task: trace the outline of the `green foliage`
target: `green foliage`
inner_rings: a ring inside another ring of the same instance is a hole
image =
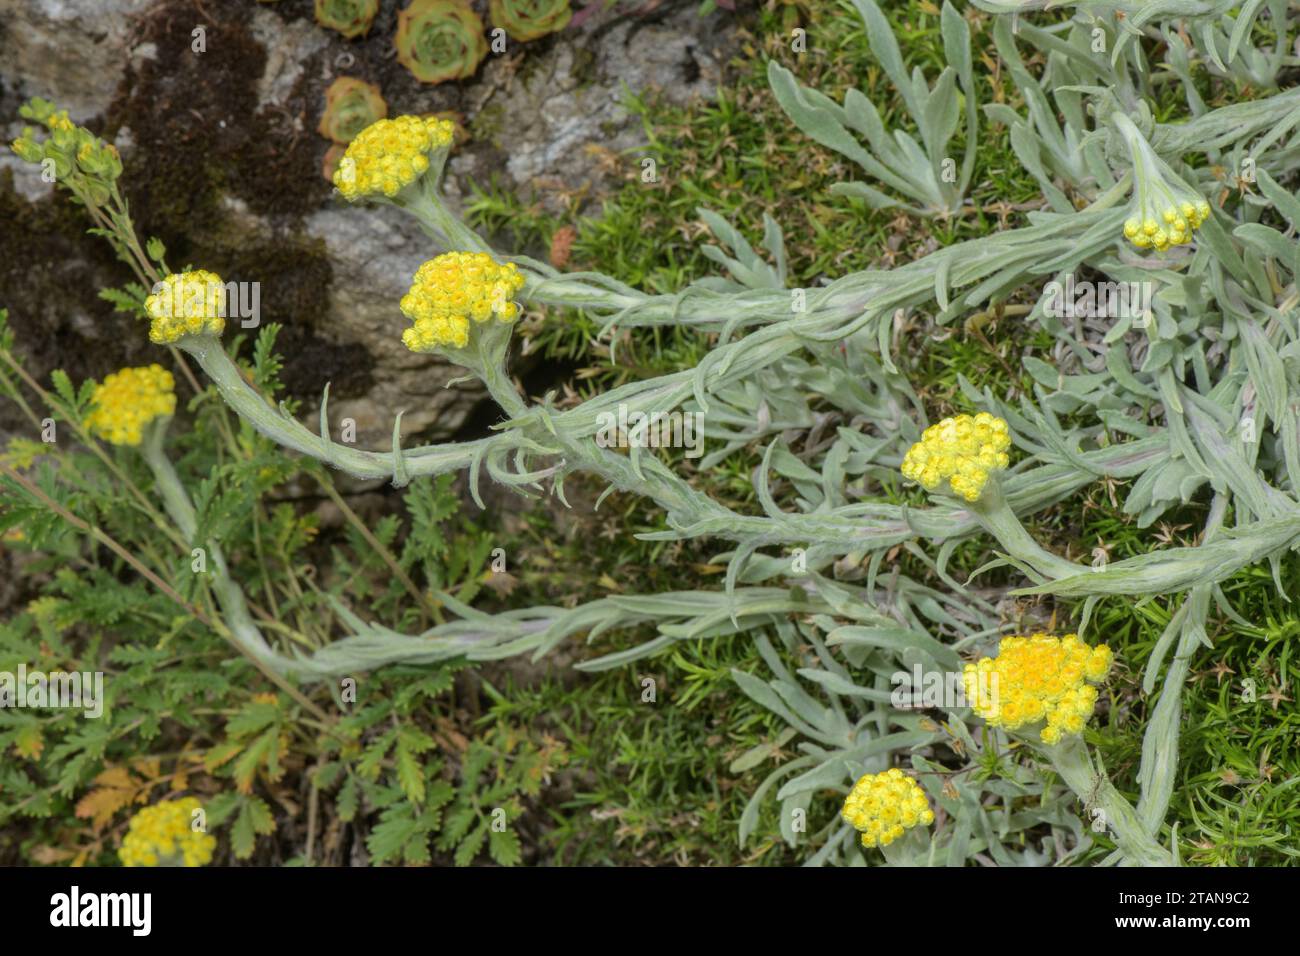
[[[366,848],[374,863],[428,864],[434,849],[451,853],[456,866],[470,865],[485,850],[498,865],[515,865],[521,858],[520,840],[512,827],[524,809],[524,799],[538,796],[543,780],[564,761],[564,751],[553,742],[534,743],[500,722],[469,740],[452,728],[437,704],[452,685],[455,668],[446,667],[432,674],[395,667],[385,674],[391,682],[381,688],[366,686],[360,692],[368,699],[376,691],[374,702],[359,706],[338,724],[338,737],[326,745],[325,758],[313,774],[314,785],[334,792],[339,819],[351,822],[363,808],[379,816],[366,839]],[[439,754],[441,744],[457,761],[449,766]]]
[[[2,772],[31,837],[17,850],[33,861],[105,861],[130,804],[188,788],[209,795],[212,825],[229,827],[230,854],[300,863],[367,857],[377,863],[516,863],[542,844],[562,859],[869,863],[836,809],[858,775],[901,764],[920,780],[940,817],[934,829],[884,853],[888,863],[1007,865],[1131,861],[1132,835],[1192,863],[1289,863],[1297,817],[1291,748],[1297,624],[1282,595],[1295,590],[1297,431],[1294,96],[1258,93],[1280,77],[1290,36],[1282,4],[1195,16],[1190,34],[1162,20],[1170,4],[1125,5],[1125,24],[1096,27],[1087,1],[1019,23],[922,4],[888,10],[857,0],[851,22],[817,5],[830,56],[791,58],[778,31],[767,34],[774,107],[757,71],[711,106],[673,113],[639,102],[663,181],[633,180],[595,220],[566,224],[494,188],[476,193],[474,221],[609,274],[554,275],[529,261],[534,306],[563,320],[521,327],[527,347],[582,363],[583,394],[502,402],[512,421],[479,444],[392,451],[392,478],[459,467],[520,488],[580,489],[583,467],[620,492],[601,501],[610,543],[584,524],[566,542],[534,511],[509,587],[483,573],[496,539],[460,520],[451,477],[419,480],[370,527],[356,517],[323,468],[286,455],[242,412],[236,422],[213,388],[188,400],[191,427],[170,442],[194,509],[194,529],[178,533],[150,501],[152,475],[131,454],[14,443],[6,453],[0,521],[23,532],[31,602],[0,634],[14,660],[95,661],[141,682],[91,733],[64,714],[0,713],[0,733],[19,761]],[[1087,736],[1086,772],[976,722],[964,705],[902,710],[889,697],[900,671],[956,672],[1009,631],[1074,629],[1114,646],[1122,665]],[[902,486],[897,462],[928,420],[956,409],[992,411],[1010,421],[1018,446],[1000,516]],[[1176,260],[1137,256],[1120,235],[1132,172],[1109,121],[1123,108],[1161,163],[1215,203],[1192,256]],[[591,455],[588,424],[619,384],[647,408],[709,409],[706,458]],[[192,546],[219,542],[275,651],[351,677],[303,692],[230,653],[226,593],[190,568]],[[556,648],[580,633],[606,653],[579,666],[598,675],[495,691],[485,718],[453,688],[465,661]],[[1151,314],[1077,322],[1046,311],[1043,284],[1068,273],[1155,285]],[[403,15],[405,59],[453,62],[421,77],[469,75],[482,57],[461,30],[439,27],[459,4],[418,0]],[[252,368],[230,368],[223,389],[273,397],[279,368],[271,328],[254,343]],[[75,432],[89,393],[58,373],[40,400]],[[545,781],[565,763],[578,770],[544,835],[529,827]],[[333,528],[276,496],[311,479],[343,515]],[[1083,821],[1113,790],[1132,819],[1095,833]],[[6,338],[2,385],[35,424],[30,407]],[[491,615],[484,584],[517,589],[514,608]],[[825,146],[852,160],[886,189],[854,183]],[[307,773],[313,809],[300,821],[291,779]],[[322,411],[322,432],[295,446],[334,462]],[[59,826],[75,795],[91,830]],[[958,180],[935,178],[949,152],[962,155]],[[142,285],[107,295],[118,308],[134,308]],[[455,219],[441,210],[431,230],[457,237]],[[580,227],[571,249],[553,241],[561,224]],[[988,0],[1000,15],[1034,4]],[[192,668],[207,685],[168,675]]]
[[[327,644],[339,631],[331,600],[371,598],[378,608],[404,608],[414,622],[420,613],[406,588],[473,601],[492,538],[466,524],[450,477],[413,482],[403,497],[403,514],[386,515],[372,534],[354,515],[322,542],[317,516],[278,499],[287,486],[303,482],[324,488],[346,506],[326,472],[281,450],[245,425],[234,425],[213,389],[191,399],[187,427],[172,427],[177,466],[192,495],[198,528],[189,540],[169,527],[137,451],[103,446],[80,428],[93,386],[56,371],[42,397],[62,430],[55,444],[14,438],[1,459],[69,514],[102,531],[104,540],[90,540],[10,476],[0,477],[0,531],[8,531],[2,547],[22,556],[28,603],[0,623],[0,672],[103,672],[102,717],[84,716],[81,709],[0,708],[0,776],[7,798],[0,810],[0,861],[110,865],[129,817],[140,806],[188,789],[201,797],[212,832],[225,833],[231,859],[267,861],[287,825],[279,818],[305,766],[336,800],[319,811],[358,828],[376,861],[430,862],[434,835],[451,859],[472,862],[482,844],[498,863],[517,863],[521,849],[511,830],[478,830],[479,817],[501,804],[514,820],[562,754],[500,727],[467,750],[431,736],[434,724],[449,726],[445,701],[457,666],[364,676],[362,693],[380,701],[319,723],[302,703],[337,709],[327,687],[316,687],[309,700],[280,693],[211,628],[131,569],[103,541],[113,540],[187,600],[212,612],[211,580],[192,568],[191,543],[218,539],[246,587],[261,624],[289,650]],[[275,324],[260,330],[246,374],[268,396],[281,391]],[[7,338],[0,342],[0,388],[27,407],[17,365]],[[439,833],[439,807],[451,801],[471,843]],[[315,577],[315,556],[324,543],[333,559],[328,576]]]

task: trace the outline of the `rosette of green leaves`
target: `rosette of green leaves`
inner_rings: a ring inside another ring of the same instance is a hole
[[[315,18],[320,25],[338,31],[345,39],[367,34],[378,11],[378,0],[315,0]]]
[[[1254,0],[1216,19],[1197,24],[1190,33],[1177,22],[1160,24],[1160,32],[1169,49],[1165,59],[1186,87],[1195,88],[1191,75],[1195,66],[1203,65],[1208,72],[1222,76],[1244,86],[1269,88],[1277,86],[1280,72],[1297,61],[1293,53],[1296,38],[1294,24],[1294,5],[1285,0]],[[1269,14],[1266,18],[1259,16],[1264,10]]]
[[[904,130],[887,130],[874,103],[858,89],[849,90],[842,106],[818,91],[798,85],[792,73],[773,60],[767,73],[774,95],[785,112],[807,136],[855,161],[870,177],[913,203],[903,202],[863,182],[845,182],[832,186],[832,193],[863,199],[875,209],[901,207],[916,215],[947,216],[959,212],[974,169],[978,121],[969,28],[962,16],[946,1],[939,19],[947,65],[932,88],[918,68],[909,75],[890,24],[874,0],[853,0],[864,21],[871,49],[912,117],[920,134],[920,142]],[[964,125],[965,149],[959,166],[949,147],[960,124]]]
[[[363,130],[379,120],[387,118],[387,106],[378,87],[355,78],[341,77],[333,82],[326,92],[326,106],[318,127],[320,133],[339,145],[348,143]]]
[[[572,14],[568,0],[490,0],[490,18],[493,25],[504,29],[511,38],[524,43],[563,29],[570,22]]]
[[[411,4],[399,14],[395,44],[398,60],[421,82],[433,84],[472,76],[487,53],[488,48],[481,19],[464,0],[414,0]]]
[[[984,108],[985,117],[1008,127],[1010,144],[1021,164],[1038,180],[1044,196],[1057,212],[1070,213],[1076,208],[1062,183],[1075,195],[1093,198],[1116,183],[1107,163],[1102,140],[1093,135],[1089,104],[1083,91],[1087,87],[1129,87],[1128,70],[1113,68],[1109,58],[1092,53],[1092,28],[1076,24],[1065,35],[1055,35],[1026,23],[1014,32],[1009,17],[997,20],[993,32],[996,49],[1011,79],[1020,90],[1024,103],[1024,115],[1005,103],[989,103]],[[1034,51],[1047,57],[1053,81],[1047,83],[1031,73],[1017,47],[1017,37]],[[1107,35],[1103,39],[1113,44],[1113,37]]]

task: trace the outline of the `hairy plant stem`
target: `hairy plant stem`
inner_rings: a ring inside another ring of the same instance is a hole
[[[326,427],[320,435],[315,435],[290,415],[274,409],[253,389],[217,338],[206,335],[193,335],[182,340],[180,347],[194,358],[217,387],[224,401],[257,430],[285,448],[316,458],[334,467],[361,478],[392,478],[395,484],[406,482],[398,476],[432,475],[462,469],[470,465],[476,454],[482,454],[494,447],[513,447],[513,436],[506,434],[468,443],[451,443],[404,451],[398,446],[390,453],[367,452],[336,443],[330,439],[327,426],[328,389],[322,402],[321,419]]]
[[[1172,854],[1158,843],[1148,831],[1129,802],[1115,789],[1100,764],[1096,765],[1080,735],[1068,735],[1058,744],[1039,748],[1048,758],[1057,772],[1089,810],[1098,808],[1120,851],[1129,863],[1140,866],[1174,866],[1176,862]]]
[[[265,667],[283,676],[293,676],[294,662],[274,651],[268,644],[250,615],[242,590],[231,576],[223,553],[216,541],[208,540],[202,544],[213,569],[209,579],[230,631],[240,649]],[[186,539],[192,542],[197,531],[197,516],[187,491],[162,447],[169,418],[155,420],[147,429],[140,452],[154,477],[156,488],[163,501],[164,508]]]
[[[979,499],[971,504],[970,511],[983,528],[995,537],[1011,556],[1028,565],[1042,576],[1049,579],[1074,576],[1080,572],[1081,567],[1075,563],[1061,558],[1045,550],[1030,536],[1006,501],[997,474],[991,474]]]
[[[53,513],[77,530],[110,549],[151,583],[162,593],[249,657],[251,663],[273,683],[323,722],[329,722],[328,716],[279,673],[257,657],[250,654],[222,620],[209,617],[204,610],[186,599],[128,550],[101,529],[91,525],[62,506],[27,478],[0,460],[0,471],[18,484]]]
[[[684,519],[733,516],[731,511],[695,489],[651,455],[643,461],[600,447],[591,436],[573,437],[552,424],[551,431],[537,430],[538,442],[550,441],[559,445],[565,457],[556,467],[561,472],[581,468],[599,475],[619,490],[637,493],[650,497],[671,516]],[[505,367],[511,326],[491,321],[475,330],[470,349],[456,350],[451,357],[476,373],[505,413],[516,420],[529,416],[531,410],[510,379]]]

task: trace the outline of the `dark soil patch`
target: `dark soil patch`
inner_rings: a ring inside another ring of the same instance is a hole
[[[103,240],[85,235],[89,224],[81,211],[60,194],[33,204],[14,191],[12,170],[0,171],[0,219],[7,227],[0,231],[0,306],[9,309],[9,324],[15,335],[15,350],[37,381],[47,381],[51,370],[62,367],[76,382],[88,377],[100,377],[126,364],[146,364],[160,359],[156,348],[149,343],[140,319],[115,312],[110,304],[97,296],[100,288],[123,281],[126,270]],[[29,425],[12,402],[0,402],[0,429],[22,433]]]

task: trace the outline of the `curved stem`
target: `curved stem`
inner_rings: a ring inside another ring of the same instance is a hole
[[[979,499],[971,505],[970,511],[984,528],[995,537],[1005,550],[1013,557],[1028,564],[1043,576],[1052,579],[1077,575],[1084,569],[1080,566],[1046,551],[1030,536],[1005,500],[998,477],[995,473],[989,479]]]
[[[1113,835],[1117,846],[1131,863],[1141,866],[1176,866],[1175,858],[1149,834],[1131,805],[1114,787],[1107,776],[1096,767],[1081,736],[1071,734],[1056,745],[1038,748],[1047,756],[1058,773],[1089,810],[1098,809],[1105,825]]]
[[[220,547],[214,540],[203,542],[213,568],[211,583],[229,629],[237,645],[250,657],[278,674],[287,675],[293,672],[295,663],[272,650],[251,617],[242,591],[231,575]],[[169,419],[162,419],[149,426],[141,452],[154,477],[156,487],[163,500],[165,510],[187,539],[192,542],[197,530],[197,515],[187,492],[163,448],[163,440]]]
[[[274,409],[252,387],[216,338],[209,336],[188,336],[179,346],[193,357],[217,387],[226,403],[257,430],[279,444],[361,478],[392,478],[404,471],[407,476],[433,475],[465,468],[493,447],[513,447],[517,439],[509,432],[472,442],[443,444],[405,451],[400,449],[387,453],[360,450],[336,443],[326,435],[316,435],[292,417]]]

